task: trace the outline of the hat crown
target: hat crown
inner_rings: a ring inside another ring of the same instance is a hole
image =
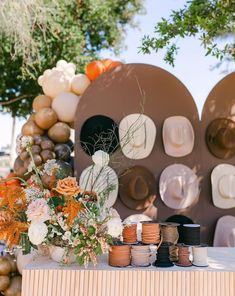
[[[182,200],[186,198],[188,189],[187,190],[186,182],[185,178],[182,176],[175,176],[169,181],[168,185],[168,189],[174,198]]]
[[[127,131],[129,128],[129,137],[130,145],[135,148],[138,148],[143,147],[146,141],[146,125],[145,121],[141,116],[136,123],[136,127],[135,124],[135,123],[130,125],[127,120]]]
[[[173,145],[177,147],[178,147],[182,146],[185,142],[187,137],[187,129],[183,123],[184,122],[177,122],[179,123],[175,123],[175,124],[171,129],[169,135],[170,140]]]
[[[219,191],[221,195],[225,198],[234,199],[235,197],[235,175],[229,174],[225,175],[222,175],[220,179],[219,180],[219,185],[218,183],[219,189]]]
[[[147,182],[143,176],[139,175],[140,176],[135,176],[130,180],[129,185],[129,192],[131,197],[136,200],[141,200],[145,199],[148,196],[149,192],[149,187]]]
[[[217,135],[218,143],[223,147],[229,149],[235,148],[235,130],[228,125],[228,127],[224,127],[220,129],[219,130]]]

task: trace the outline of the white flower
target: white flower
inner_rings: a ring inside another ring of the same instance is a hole
[[[71,232],[70,231],[66,231],[62,237],[62,240],[66,240],[70,241],[71,237]]]
[[[32,244],[37,245],[41,244],[45,238],[48,232],[48,229],[46,224],[44,223],[32,223],[29,228],[28,233],[29,239]]]
[[[92,158],[92,159],[95,164],[95,165],[103,167],[106,166],[108,166],[110,158],[109,159],[109,154],[101,150],[96,151],[93,155]]]
[[[51,160],[46,160],[48,161],[44,164],[44,168],[43,173],[45,173],[49,176],[53,176],[52,175],[54,171],[54,170],[58,170],[60,167],[56,162],[56,160],[54,159],[49,159]]]
[[[112,218],[107,222],[108,234],[115,238],[118,238],[122,233],[123,227],[122,222],[120,218]]]
[[[33,143],[33,138],[30,136],[23,136],[20,141],[21,141],[21,146],[22,148],[26,148],[29,146],[27,145],[32,145]]]
[[[26,196],[26,200],[29,202],[30,202],[37,199],[37,198],[41,198],[45,195],[44,194],[39,188],[29,187],[27,188],[25,188],[24,191]]]
[[[46,200],[42,198],[40,198],[35,200],[30,203],[26,212],[28,220],[28,221],[32,221],[34,223],[41,223],[46,221],[50,219],[50,210]]]

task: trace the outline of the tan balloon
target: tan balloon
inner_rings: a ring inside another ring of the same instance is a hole
[[[9,254],[6,254],[4,257],[8,260],[11,266],[11,272],[16,272],[17,270],[16,262],[15,257]]]
[[[32,113],[28,119],[28,121],[35,121],[35,113]]]
[[[56,124],[51,127],[48,131],[48,135],[52,141],[53,141],[57,143],[64,143],[68,141],[70,137],[70,127],[65,123],[61,122],[57,122]]]
[[[20,276],[16,276],[12,278],[10,282],[10,286],[4,291],[4,296],[20,296],[21,294],[22,281],[22,277]]]
[[[87,76],[84,74],[76,74],[72,80],[71,87],[73,92],[78,95],[82,95],[90,84],[91,83]]]
[[[35,98],[33,101],[33,108],[36,112],[37,111],[43,108],[49,108],[51,107],[52,99],[48,96],[44,95],[40,95],[36,97]]]
[[[70,92],[65,92],[55,97],[52,103],[52,108],[56,113],[60,121],[69,123],[74,121],[76,110],[78,104],[80,99],[80,97]]]
[[[35,117],[35,121],[38,126],[43,129],[48,129],[52,126],[57,122],[57,116],[54,110],[50,108],[42,108],[36,113]]]
[[[27,121],[23,126],[21,132],[21,134],[24,136],[28,136],[41,135],[45,132],[33,121]]]
[[[8,275],[11,271],[11,265],[7,258],[3,257],[0,257],[0,275]]]
[[[10,284],[10,281],[9,277],[4,275],[5,276],[0,276],[0,291],[3,291],[7,289]]]

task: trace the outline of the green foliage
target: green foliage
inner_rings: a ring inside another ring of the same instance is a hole
[[[134,25],[132,21],[135,14],[142,12],[142,0],[54,0],[53,3],[57,8],[56,13],[52,13],[48,12],[50,17],[46,26],[41,18],[33,18],[33,30],[28,33],[27,38],[31,37],[31,43],[20,42],[19,36],[17,32],[6,32],[6,26],[3,28],[0,21],[0,71],[1,75],[0,84],[0,104],[16,98],[24,98],[8,105],[2,106],[2,111],[9,112],[14,116],[27,116],[30,112],[33,98],[40,93],[40,89],[37,83],[36,79],[45,69],[54,67],[58,60],[63,59],[77,64],[77,71],[83,72],[85,64],[92,59],[96,58],[101,50],[111,48],[118,52],[122,46],[121,42],[126,23]],[[51,5],[51,1],[43,0],[33,0],[30,2],[44,2],[45,6]],[[17,40],[17,48],[14,46]]]
[[[142,41],[141,52],[148,54],[152,51],[157,52],[162,49],[166,49],[166,54],[164,60],[168,63],[174,66],[175,55],[177,54],[178,48],[176,44],[176,38],[183,38],[193,36],[199,37],[200,40],[206,51],[206,55],[210,55],[214,56],[220,60],[230,59],[235,60],[235,43],[228,42],[222,47],[217,44],[218,36],[226,36],[230,34],[234,34],[235,28],[235,0],[189,0],[183,8],[177,11],[173,11],[169,19],[162,18],[161,22],[158,22],[155,27],[155,35],[152,37],[148,35],[144,36]]]

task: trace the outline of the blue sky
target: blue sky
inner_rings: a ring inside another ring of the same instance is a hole
[[[138,53],[138,47],[140,46],[142,37],[146,34],[153,34],[154,26],[162,17],[169,17],[171,10],[182,8],[186,1],[184,0],[166,0],[162,1],[158,0],[145,0],[145,4],[146,14],[136,17],[135,20],[139,23],[139,27],[134,29],[127,27],[124,43],[125,47],[117,59],[123,60],[127,63],[143,63],[156,65],[172,73],[184,83],[191,93],[198,107],[200,113],[204,102],[209,92],[218,81],[225,76],[221,73],[221,69],[216,69],[211,72],[211,67],[215,65],[218,61],[212,57],[204,57],[205,53],[199,42],[196,38],[188,38],[183,40],[179,40],[177,44],[180,48],[180,50],[176,60],[174,68],[166,64],[163,60],[164,52],[159,53],[157,54],[145,55]],[[12,121],[10,116],[0,114],[0,124],[1,130],[0,147],[10,143],[11,135],[11,129]],[[16,135],[20,133],[21,127],[25,120],[17,120]],[[115,58],[111,51],[102,51],[102,58],[110,57]]]

